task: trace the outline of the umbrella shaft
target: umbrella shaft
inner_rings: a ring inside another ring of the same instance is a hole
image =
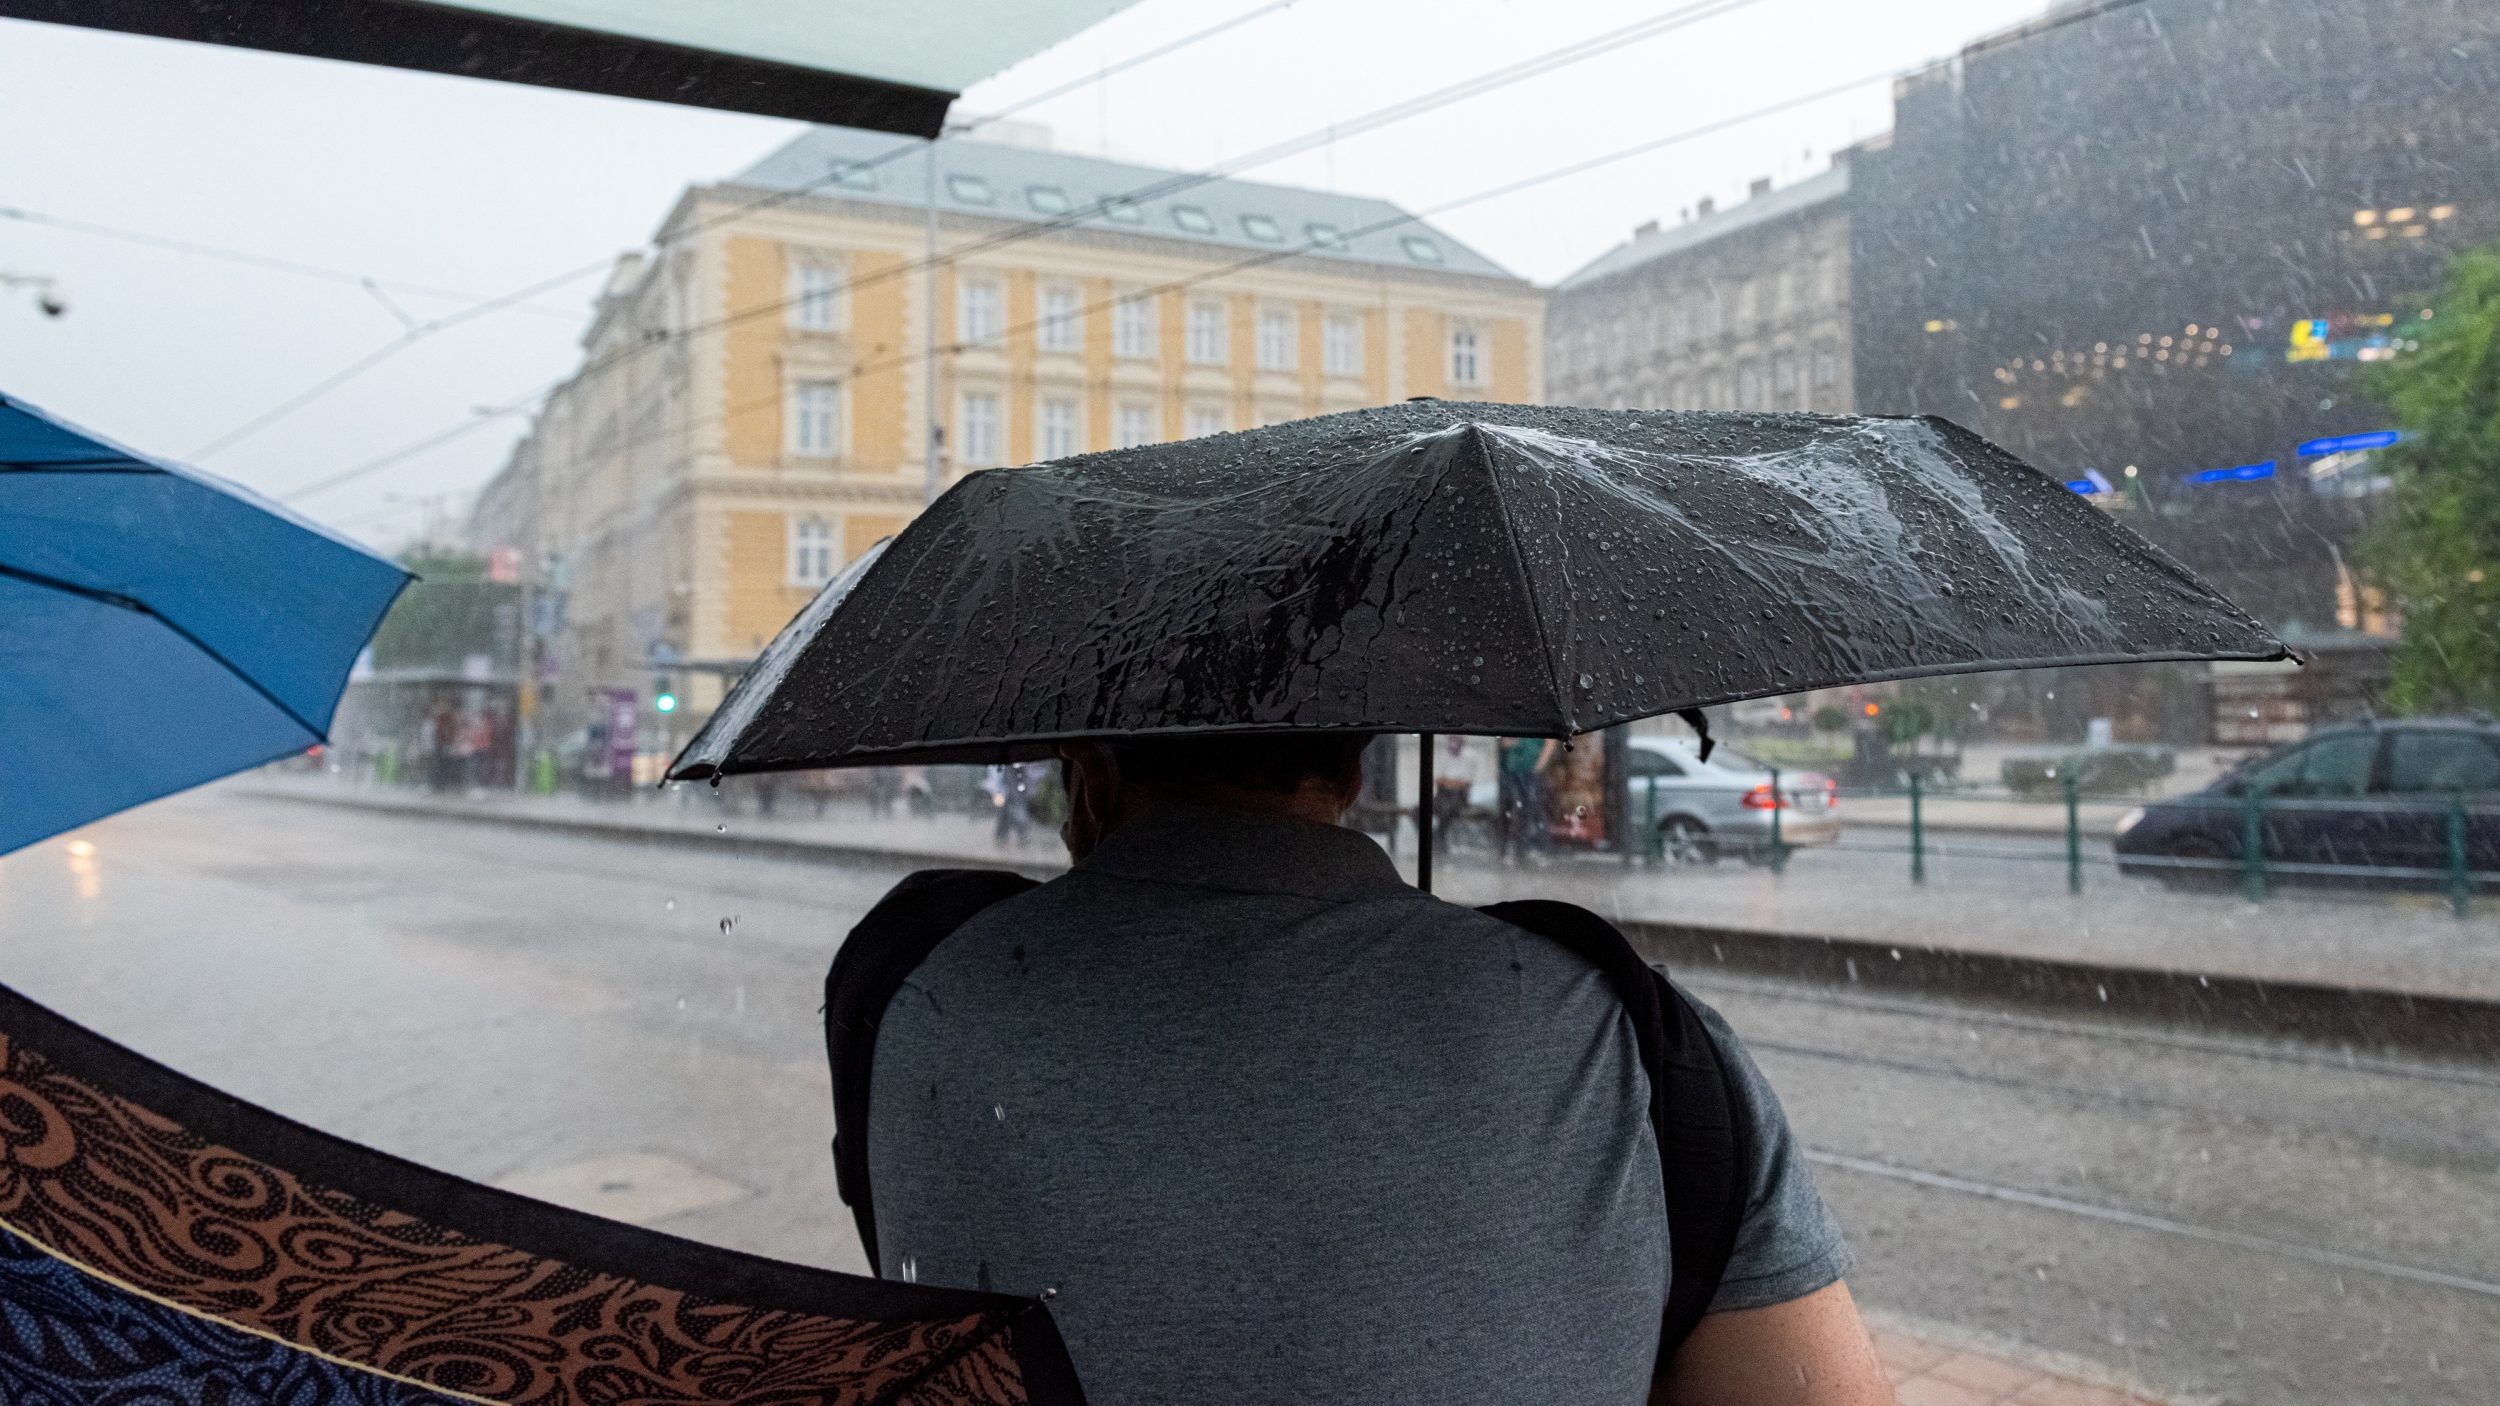
[[[1417,885],[1425,894],[1432,891],[1433,835],[1433,814],[1436,782],[1434,758],[1435,733],[1420,733],[1419,783],[1417,816],[1418,848]]]

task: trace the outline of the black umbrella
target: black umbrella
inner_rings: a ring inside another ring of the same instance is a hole
[[[2284,644],[2191,573],[2061,485],[1943,419],[1621,411],[1413,401],[1261,429],[967,476],[886,547],[833,582],[782,634],[675,763],[672,779],[848,765],[1032,758],[1068,739],[1327,730],[1566,737],[1659,713],[1835,685],[1975,670],[2126,661],[2287,658]]]

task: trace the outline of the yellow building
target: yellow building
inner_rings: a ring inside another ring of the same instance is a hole
[[[637,689],[647,710],[656,676],[668,671],[689,705],[672,719],[644,715],[654,749],[678,740],[718,697],[720,669],[751,658],[829,577],[965,471],[1254,426],[1419,395],[1532,402],[1542,393],[1542,294],[1455,239],[1381,201],[1233,180],[1187,185],[1174,173],[1001,142],[959,140],[902,150],[890,136],[820,127],[725,183],[689,189],[663,224],[651,254],[620,259],[587,334],[583,368],[549,399],[504,471],[481,492],[471,522],[479,548],[515,547],[541,570],[562,619],[542,646],[555,725],[579,723],[591,689]]]

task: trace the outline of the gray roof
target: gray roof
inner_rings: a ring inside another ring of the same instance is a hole
[[[1118,220],[1098,209],[1075,224],[1079,228],[1213,245],[1243,253],[1300,249],[1323,236],[1344,235],[1343,244],[1310,249],[1306,257],[1516,280],[1517,276],[1450,236],[1385,201],[1226,178],[1136,199]],[[1171,187],[1186,173],[971,138],[938,144],[940,210],[1012,221],[1040,221],[1096,206],[1106,197]],[[881,133],[817,126],[735,176],[731,185],[784,190],[815,186],[822,197],[923,208],[926,179],[922,145]],[[838,169],[863,164],[848,180],[828,180]],[[1181,224],[1193,211],[1204,217],[1202,229]],[[1055,190],[1066,204],[1049,200]]]
[[[1849,172],[1844,164],[1808,179],[1747,200],[1729,209],[1675,226],[1635,236],[1555,284],[1556,292],[1569,291],[1660,259],[1689,252],[1709,243],[1845,196],[1849,188]]]

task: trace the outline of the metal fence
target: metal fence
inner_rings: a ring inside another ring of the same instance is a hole
[[[2058,789],[2057,849],[1950,849],[1954,857],[2063,864],[2068,892],[2083,893],[2088,869],[2101,868],[2154,877],[2182,886],[2235,887],[2251,902],[2262,902],[2287,881],[2438,889],[2459,918],[2469,916],[2478,890],[2500,890],[2500,806],[2458,793],[2432,798],[2361,796],[2316,797],[2273,795],[2254,789],[2238,795],[2202,794],[2156,799],[2086,793],[2069,776]],[[1854,789],[1837,792],[1840,802],[1882,802],[1907,806],[1906,839],[1891,844],[1852,837],[1844,821],[1844,838],[1820,848],[1901,855],[1912,884],[1927,883],[1930,858],[1949,852],[1934,843],[1927,809],[1933,803],[2006,805],[2036,810],[2044,803],[2034,797],[1959,788],[1939,790],[1913,776],[1899,789]],[[2189,822],[2182,838],[2160,851],[2129,851],[2119,846],[2124,834],[2087,833],[2082,811],[2086,802],[2134,804],[2139,815],[2159,810],[2167,820]],[[1774,811],[1767,864],[1782,870],[1797,849],[1781,838],[1781,812]],[[1653,826],[1649,857],[1662,862],[1663,848]],[[2110,855],[2087,853],[2087,843],[2112,841]],[[1773,788],[1785,794],[1774,768]]]

